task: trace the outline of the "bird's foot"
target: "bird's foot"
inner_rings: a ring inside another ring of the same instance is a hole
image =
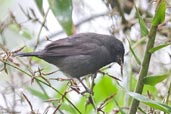
[[[83,95],[86,93],[88,93],[92,95],[94,94],[92,89],[87,88],[85,84],[83,83],[81,79],[78,79],[82,85],[85,89],[86,90],[80,93]]]
[[[81,92],[81,95],[84,95],[86,93],[90,93],[88,94],[94,95],[94,94],[93,90],[90,89],[86,87],[85,90],[86,91]]]

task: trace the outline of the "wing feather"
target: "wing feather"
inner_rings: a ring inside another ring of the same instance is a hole
[[[87,42],[86,38],[85,40],[75,39],[77,38],[70,40],[72,39],[67,38],[69,39],[64,39],[58,40],[48,45],[47,45],[45,53],[49,56],[68,56],[77,55],[81,55],[85,54],[84,55],[92,53],[96,51],[101,46],[99,42],[97,43],[93,42],[95,41],[89,40]]]

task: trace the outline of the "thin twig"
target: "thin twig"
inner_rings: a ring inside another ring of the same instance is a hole
[[[28,73],[24,70],[20,69],[20,68],[5,61],[2,61],[0,58],[0,61],[6,64],[11,67],[16,69],[21,72],[22,72],[27,75],[27,76],[32,77],[32,75]],[[36,77],[34,78],[43,84],[49,87],[55,91],[60,95],[63,96],[63,94],[54,87],[51,85],[50,85],[47,83],[41,80]],[[82,113],[72,102],[73,101],[71,101],[65,96],[63,97],[76,109],[79,114],[83,114]]]
[[[38,34],[36,44],[34,48],[34,50],[37,48],[40,41],[40,35],[43,29],[44,25],[46,21],[47,16],[49,12],[50,8],[48,8],[47,12],[45,14],[44,19],[42,23],[41,27]]]
[[[24,93],[22,93],[24,98],[25,98],[29,105],[32,113],[34,112],[33,107],[31,103],[27,97]]]

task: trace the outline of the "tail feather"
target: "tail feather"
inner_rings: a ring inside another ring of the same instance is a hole
[[[17,53],[13,55],[15,56],[26,57],[30,56],[34,56],[39,57],[40,56],[40,52],[30,52],[26,53]]]

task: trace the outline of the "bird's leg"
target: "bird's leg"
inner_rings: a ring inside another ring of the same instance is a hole
[[[95,110],[97,109],[94,101],[93,96],[94,95],[93,90],[95,83],[95,79],[97,75],[97,71],[96,73],[92,75],[92,79],[91,88],[90,89],[86,87],[84,83],[83,84],[82,80],[78,79],[85,89],[85,91],[81,93],[84,94],[86,92],[90,93],[89,94],[87,101],[86,106],[90,104],[92,105]]]
[[[93,93],[91,89],[87,88],[85,84],[84,84],[80,78],[78,78],[79,82],[82,84],[85,89],[85,91],[81,93],[83,94],[87,92],[88,92],[88,93],[93,95]]]
[[[97,75],[97,72],[93,74],[92,77],[92,81],[90,89],[88,88],[87,87],[82,81],[80,78],[78,79],[85,89],[85,91],[81,93],[83,94],[87,92],[93,95],[94,95],[93,90],[93,89],[95,85],[95,79]]]
[[[92,81],[91,90],[92,92],[95,85],[95,79],[97,75],[97,72],[92,75]]]

